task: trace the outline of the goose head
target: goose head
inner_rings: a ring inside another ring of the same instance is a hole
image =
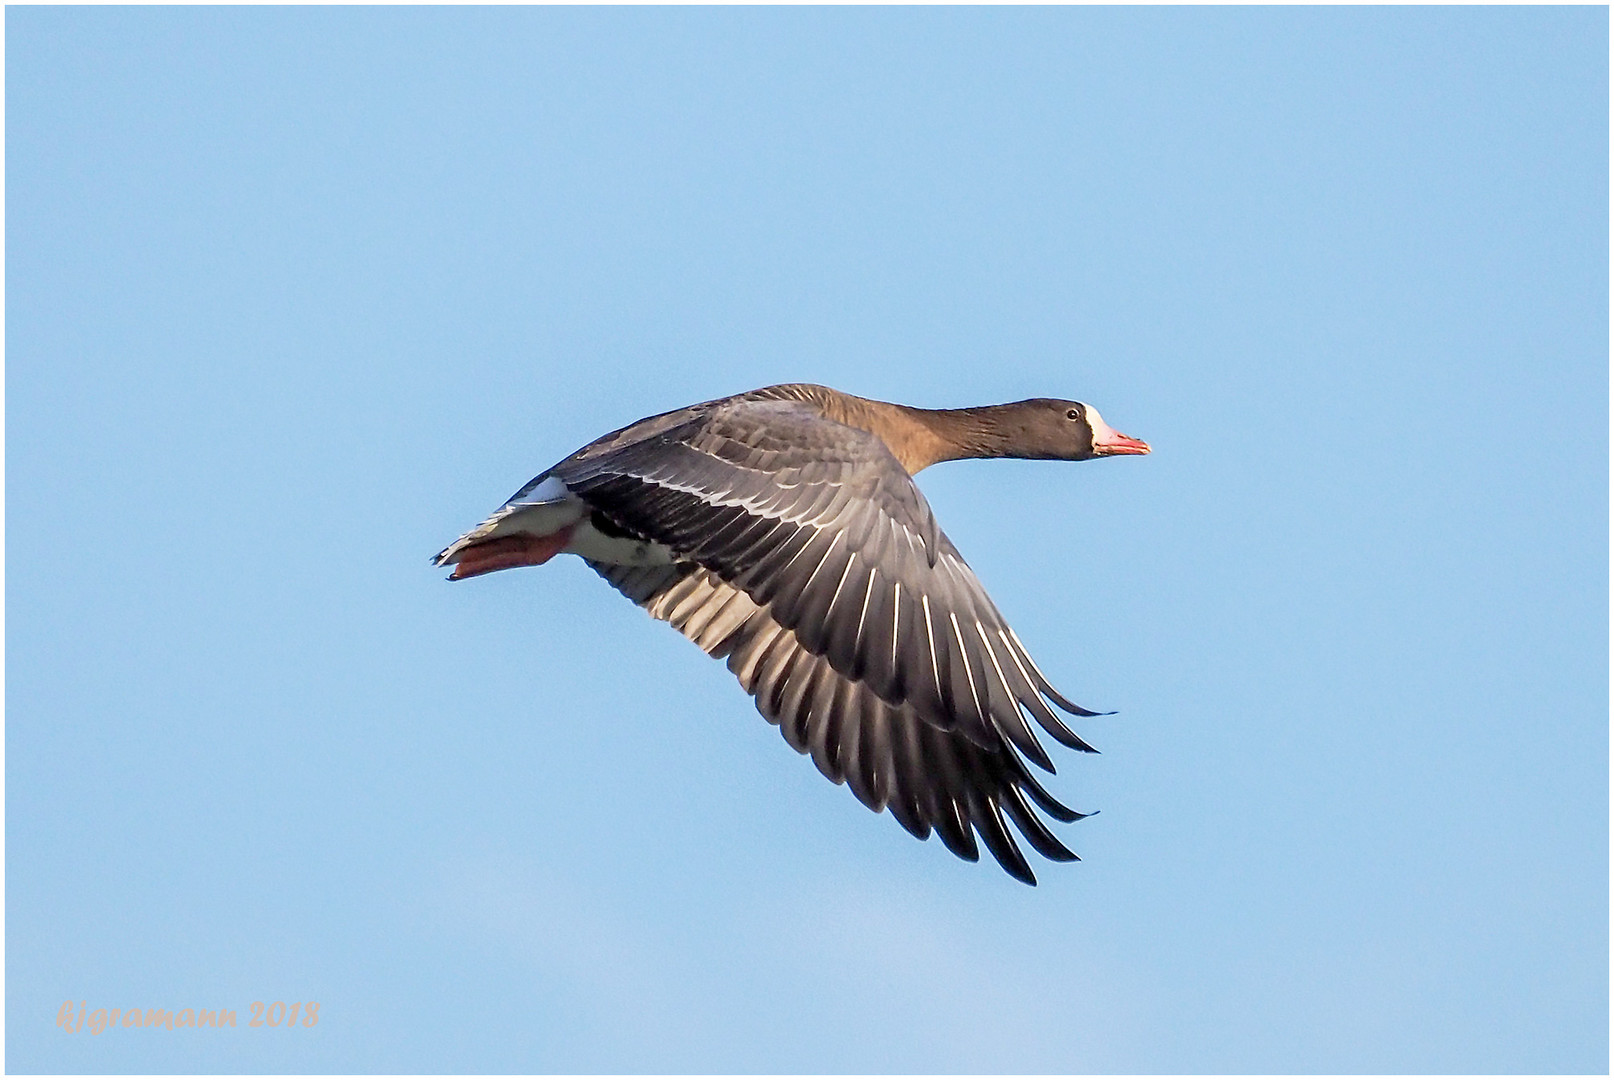
[[[1149,454],[1151,448],[1147,442],[1118,432],[1107,424],[1096,408],[1080,401],[1040,398],[1001,405],[961,411],[971,413],[977,433],[975,440],[964,434],[964,441],[976,443],[981,456],[1006,457],[1042,460],[1085,460],[1108,456]]]

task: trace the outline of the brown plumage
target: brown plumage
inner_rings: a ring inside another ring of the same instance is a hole
[[[530,482],[489,519],[434,558],[458,579],[545,561],[562,550],[579,554],[622,593],[726,664],[787,742],[876,812],[885,809],[921,840],[935,830],[949,849],[964,859],[978,859],[977,835],[1009,874],[1032,885],[1036,879],[1009,831],[1008,822],[1041,854],[1058,862],[1076,859],[1035,813],[1068,822],[1083,817],[1049,796],[1025,764],[1055,769],[1029,721],[1069,748],[1092,751],[1054,712],[1094,716],[1055,692],[937,523],[911,475],[939,461],[979,456],[1064,459],[1149,453],[1147,444],[1111,430],[1094,409],[1079,402],[1043,399],[971,409],[925,410],[860,398],[817,386],[790,383],[649,417],[596,440]]]

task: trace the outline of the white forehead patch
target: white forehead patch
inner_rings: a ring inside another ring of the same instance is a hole
[[[1096,446],[1104,442],[1112,441],[1119,434],[1107,425],[1095,407],[1084,404],[1085,414],[1093,435],[1093,444]]]

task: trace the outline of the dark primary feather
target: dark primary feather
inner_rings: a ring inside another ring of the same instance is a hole
[[[920,718],[911,707],[890,705],[868,687],[837,674],[825,657],[814,655],[744,592],[719,580],[711,571],[688,563],[673,567],[633,568],[592,563],[593,568],[652,615],[668,622],[714,657],[723,658],[762,713],[797,751],[809,755],[823,774],[836,783],[846,782],[859,800],[876,812],[886,809],[915,837],[927,839],[933,827],[952,852],[973,862],[979,856],[972,829],[1011,875],[1034,885],[1034,875],[1005,828],[1005,813],[1038,852],[1058,862],[1077,859],[1034,814],[1030,804],[1066,823],[1084,817],[1050,797],[1021,760],[1001,739],[990,749]]]
[[[905,829],[923,839],[934,829],[948,848],[965,859],[978,859],[977,836],[1011,875],[1034,884],[1034,876],[1008,830],[1010,822],[1040,854],[1061,861],[1075,858],[1036,816],[1035,809],[1064,822],[1082,817],[1051,798],[1031,774],[1022,755],[1051,773],[1053,766],[1025,715],[1069,748],[1092,750],[1059,719],[1049,702],[1075,715],[1096,715],[1059,697],[1031,660],[936,520],[912,479],[877,435],[824,418],[811,403],[740,398],[685,409],[613,432],[549,471],[621,531],[664,544],[684,560],[673,566],[634,568],[591,563],[614,586],[727,665],[790,744],[873,810],[889,809]]]

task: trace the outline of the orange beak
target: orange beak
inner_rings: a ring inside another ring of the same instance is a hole
[[[1093,449],[1095,456],[1132,455],[1145,455],[1151,453],[1149,443],[1109,429],[1094,434]]]

